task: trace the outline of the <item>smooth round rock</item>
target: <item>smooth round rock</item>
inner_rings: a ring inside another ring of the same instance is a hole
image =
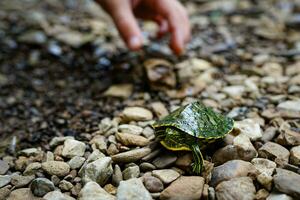
[[[35,196],[41,197],[48,193],[49,192],[54,190],[55,188],[54,184],[49,180],[45,178],[38,178],[34,180],[33,180],[30,186],[30,188],[32,192]]]
[[[172,169],[164,169],[160,170],[154,170],[152,173],[152,175],[160,179],[164,184],[168,184],[172,182],[177,179],[180,175],[178,172]]]
[[[136,149],[120,153],[112,156],[112,160],[116,163],[125,163],[134,162],[139,160],[150,153],[151,151],[151,149],[147,147],[143,147],[145,148]]]
[[[67,163],[60,161],[48,161],[43,163],[42,164],[42,169],[48,173],[48,174],[53,175],[61,176],[65,176],[69,173],[70,169],[70,167]]]
[[[164,188],[164,186],[162,182],[158,178],[151,176],[146,176],[143,178],[144,184],[145,186],[148,191],[152,193],[161,192]]]
[[[123,110],[122,114],[122,118],[126,121],[143,121],[152,120],[153,116],[152,112],[147,109],[146,109],[142,107],[127,107]]]
[[[124,145],[127,146],[146,146],[150,141],[146,138],[142,136],[126,133],[117,133],[116,135],[116,139]]]

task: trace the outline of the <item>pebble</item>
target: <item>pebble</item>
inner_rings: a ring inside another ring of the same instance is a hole
[[[34,180],[33,179],[31,186],[30,184],[30,188],[32,192],[35,196],[41,197],[48,193],[49,192],[53,191],[55,188],[54,184],[49,180],[45,178],[38,178]]]
[[[70,167],[67,163],[60,161],[48,161],[43,163],[42,164],[42,169],[48,173],[48,174],[53,175],[61,176],[65,176],[69,173],[70,169]]]
[[[223,88],[222,91],[229,96],[233,98],[238,98],[242,97],[242,96],[246,90],[245,86],[239,85],[235,85],[231,86],[228,86]]]
[[[120,166],[116,164],[114,168],[113,174],[112,177],[112,183],[117,186],[119,185],[120,181],[124,180],[123,179],[123,175],[120,167],[118,167]]]
[[[272,186],[273,179],[272,175],[276,167],[276,163],[272,161],[262,158],[256,158],[251,161],[252,165],[253,164],[260,174],[257,177],[258,182],[266,188],[266,189],[271,190]]]
[[[142,162],[144,163],[141,163],[139,167],[140,167],[141,171],[144,172],[155,170],[156,168],[153,164],[146,162]]]
[[[59,184],[59,188],[63,191],[68,191],[72,189],[73,188],[73,184],[71,182],[64,180],[62,180]]]
[[[42,200],[42,198],[37,197],[33,195],[30,189],[31,188],[22,188],[14,190],[10,193],[10,194],[6,200]]]
[[[300,166],[300,145],[298,146],[294,146],[296,147],[291,148],[290,153],[290,160],[291,164],[293,164],[297,166]]]
[[[150,140],[154,139],[155,137],[154,130],[148,126],[144,128],[142,134],[144,136]]]
[[[86,159],[83,157],[77,156],[75,156],[69,160],[68,163],[71,169],[77,169],[81,167],[85,161]]]
[[[160,179],[157,178],[152,176],[145,176],[143,179],[144,184],[147,190],[152,193],[161,192],[164,188],[164,186]]]
[[[273,127],[268,127],[264,132],[262,136],[261,140],[265,143],[272,140],[275,136],[277,132],[277,128]]]
[[[22,150],[18,153],[19,155],[28,157],[30,156],[34,156],[38,155],[41,151],[39,149],[35,148],[27,148],[29,149],[24,149]]]
[[[159,170],[154,170],[152,173],[153,176],[159,178],[164,184],[168,184],[172,182],[177,179],[180,175],[178,172],[172,169],[163,169]]]
[[[125,122],[126,121],[144,121],[151,120],[153,119],[153,115],[151,111],[142,107],[126,107],[123,111],[121,115]]]
[[[104,158],[100,158],[90,163],[89,163],[84,167],[83,172],[82,178],[84,183],[91,181],[97,182],[98,184],[102,186],[106,183],[113,173],[112,164],[111,166],[112,161],[110,157],[102,157]]]
[[[2,188],[0,186],[0,199],[2,200],[7,199],[7,198],[11,191],[10,188],[11,190],[11,186],[9,185],[7,186],[6,186]]]
[[[151,102],[151,107],[153,110],[156,116],[160,119],[168,115],[169,113],[167,109],[163,103],[161,102],[153,102],[152,104]]]
[[[190,168],[191,165],[193,161],[193,157],[191,153],[186,153],[188,154],[184,154],[183,156],[178,157],[178,159],[177,159],[175,164],[181,169],[186,170],[189,168]]]
[[[165,153],[154,159],[152,163],[158,168],[160,169],[168,167],[175,163],[177,159],[177,156],[171,153]]]
[[[289,156],[290,154],[288,150],[282,146],[276,143],[272,142],[268,142],[264,144],[258,151],[260,157],[266,158],[271,160],[275,160],[276,158],[284,161],[287,163],[289,159]]]
[[[9,169],[10,168],[8,163],[7,162],[0,159],[0,175],[2,175],[6,174],[6,173]]]
[[[262,136],[262,131],[258,122],[257,124],[254,120],[250,119],[245,119],[241,121],[235,121],[235,123],[234,127],[239,130],[241,134],[244,134],[249,137],[251,141],[255,141],[261,138]]]
[[[255,196],[256,190],[252,180],[250,177],[236,177],[238,178],[233,178],[227,181],[224,181],[217,185],[216,190],[216,196],[218,200],[227,200],[231,199],[242,200],[253,200]]]
[[[150,153],[151,151],[151,149],[147,147],[144,148],[136,149],[125,152],[120,153],[112,156],[112,160],[116,163],[125,163],[134,162],[139,160]]]
[[[210,185],[215,186],[219,184],[220,182],[228,180],[233,178],[240,177],[252,176],[256,176],[258,172],[257,171],[253,165],[249,162],[244,161],[240,160],[231,160],[233,161],[229,161],[219,166],[214,168],[212,172],[212,176],[211,180]]]
[[[149,192],[144,186],[141,180],[137,178],[133,178],[125,181],[121,181],[119,186],[117,190],[117,200],[152,200],[152,198]]]
[[[66,139],[68,140],[65,140],[62,152],[62,156],[66,157],[67,158],[71,158],[75,156],[83,156],[86,148],[86,145],[82,142],[76,140],[70,139]]]
[[[124,145],[127,146],[146,146],[150,141],[146,138],[142,136],[126,133],[117,133],[116,135],[116,139]]]
[[[64,137],[55,137],[52,139],[51,140],[49,144],[51,148],[52,146],[52,148],[64,143],[65,140],[70,139],[74,139],[74,137],[72,136],[68,136]]]
[[[276,168],[276,173],[274,176],[274,182],[275,188],[279,191],[294,197],[295,198],[299,198],[300,196],[300,175],[291,171],[286,170],[284,169]]]
[[[11,180],[11,176],[9,175],[0,175],[0,188],[1,188],[8,184],[8,182],[9,184]]]
[[[48,200],[76,200],[72,197],[62,193],[59,191],[53,191],[48,193],[44,196],[43,195],[43,199]]]
[[[272,192],[266,199],[267,200],[293,200],[295,199],[290,196],[285,194]]]
[[[105,153],[107,150],[107,140],[105,136],[101,135],[96,135],[90,142],[90,144],[95,144],[96,148],[100,150],[100,151]]]
[[[127,124],[123,124],[118,127],[118,131],[122,133],[126,133],[136,135],[140,135],[142,133],[143,129],[143,128],[140,127],[135,125]]]
[[[91,182],[86,183],[84,187],[82,189],[79,194],[79,200],[97,200],[95,199],[104,200],[116,200],[116,198],[112,195],[107,192],[100,186],[95,182],[91,181]]]
[[[33,162],[35,163],[31,163],[28,165],[23,173],[25,175],[32,175],[36,173],[41,167],[42,166],[41,163],[37,162]]]
[[[123,170],[125,171],[122,172],[123,178],[125,180],[127,180],[133,178],[138,178],[140,174],[140,170],[138,166],[134,164],[133,166],[130,166]]]
[[[19,175],[15,174],[17,175],[12,175],[11,178],[11,184],[12,184],[17,188],[23,187],[29,184],[35,177],[34,175],[28,176],[23,176]]]
[[[299,132],[294,131],[289,128],[291,127],[286,127],[284,126],[280,128],[280,135],[276,138],[276,142],[284,146],[293,146],[300,145],[300,136]]]
[[[130,97],[132,93],[133,89],[133,85],[131,84],[114,84],[116,85],[112,85],[102,94],[105,96],[116,97],[126,99]]]
[[[255,199],[258,200],[264,200],[269,196],[269,192],[265,189],[261,189],[259,190],[258,190],[255,196]]]
[[[282,109],[289,110],[297,112],[300,112],[300,100],[293,100],[295,101],[290,100],[289,101],[285,101],[279,104],[278,104],[277,108]]]
[[[204,179],[203,177],[195,176],[182,176],[173,182],[165,189],[161,192],[160,196],[160,200],[198,200],[201,198],[204,185]]]

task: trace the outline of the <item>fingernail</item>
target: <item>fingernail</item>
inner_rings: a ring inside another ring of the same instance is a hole
[[[129,48],[134,50],[139,48],[141,45],[141,39],[140,41],[139,37],[135,36],[132,36],[129,41]]]

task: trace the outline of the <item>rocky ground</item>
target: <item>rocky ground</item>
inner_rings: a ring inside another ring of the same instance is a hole
[[[203,0],[183,1],[189,12],[194,35],[184,56],[178,57],[173,56],[166,45],[167,38],[148,42],[154,35],[157,26],[149,22],[141,24],[145,31],[146,45],[140,52],[128,52],[122,43],[109,19],[92,1],[52,0],[1,0],[0,5],[0,145],[0,199],[19,200],[31,199],[62,200],[80,199],[85,200],[99,199],[108,200],[146,200],[150,199],[173,200],[188,200],[207,199],[211,200],[252,199],[285,200],[300,199],[300,34],[299,1],[266,0],[262,1],[207,1]],[[205,169],[200,177],[191,172],[192,155],[188,152],[172,152],[165,149],[157,142],[151,124],[180,106],[198,100],[216,111],[233,118],[235,122],[235,129],[223,139],[208,147],[203,153],[205,160]]]

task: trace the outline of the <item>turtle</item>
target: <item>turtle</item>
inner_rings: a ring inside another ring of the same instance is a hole
[[[154,129],[156,137],[160,142],[162,146],[169,150],[176,151],[190,151],[192,152],[194,163],[193,161],[192,168],[193,172],[200,175],[203,167],[203,157],[201,151],[203,149],[209,144],[214,142],[216,140],[225,137],[226,134],[232,131],[234,124],[234,120],[214,111],[211,107],[206,107],[203,103],[196,101],[181,107],[180,107],[163,118],[155,122],[152,126]]]

